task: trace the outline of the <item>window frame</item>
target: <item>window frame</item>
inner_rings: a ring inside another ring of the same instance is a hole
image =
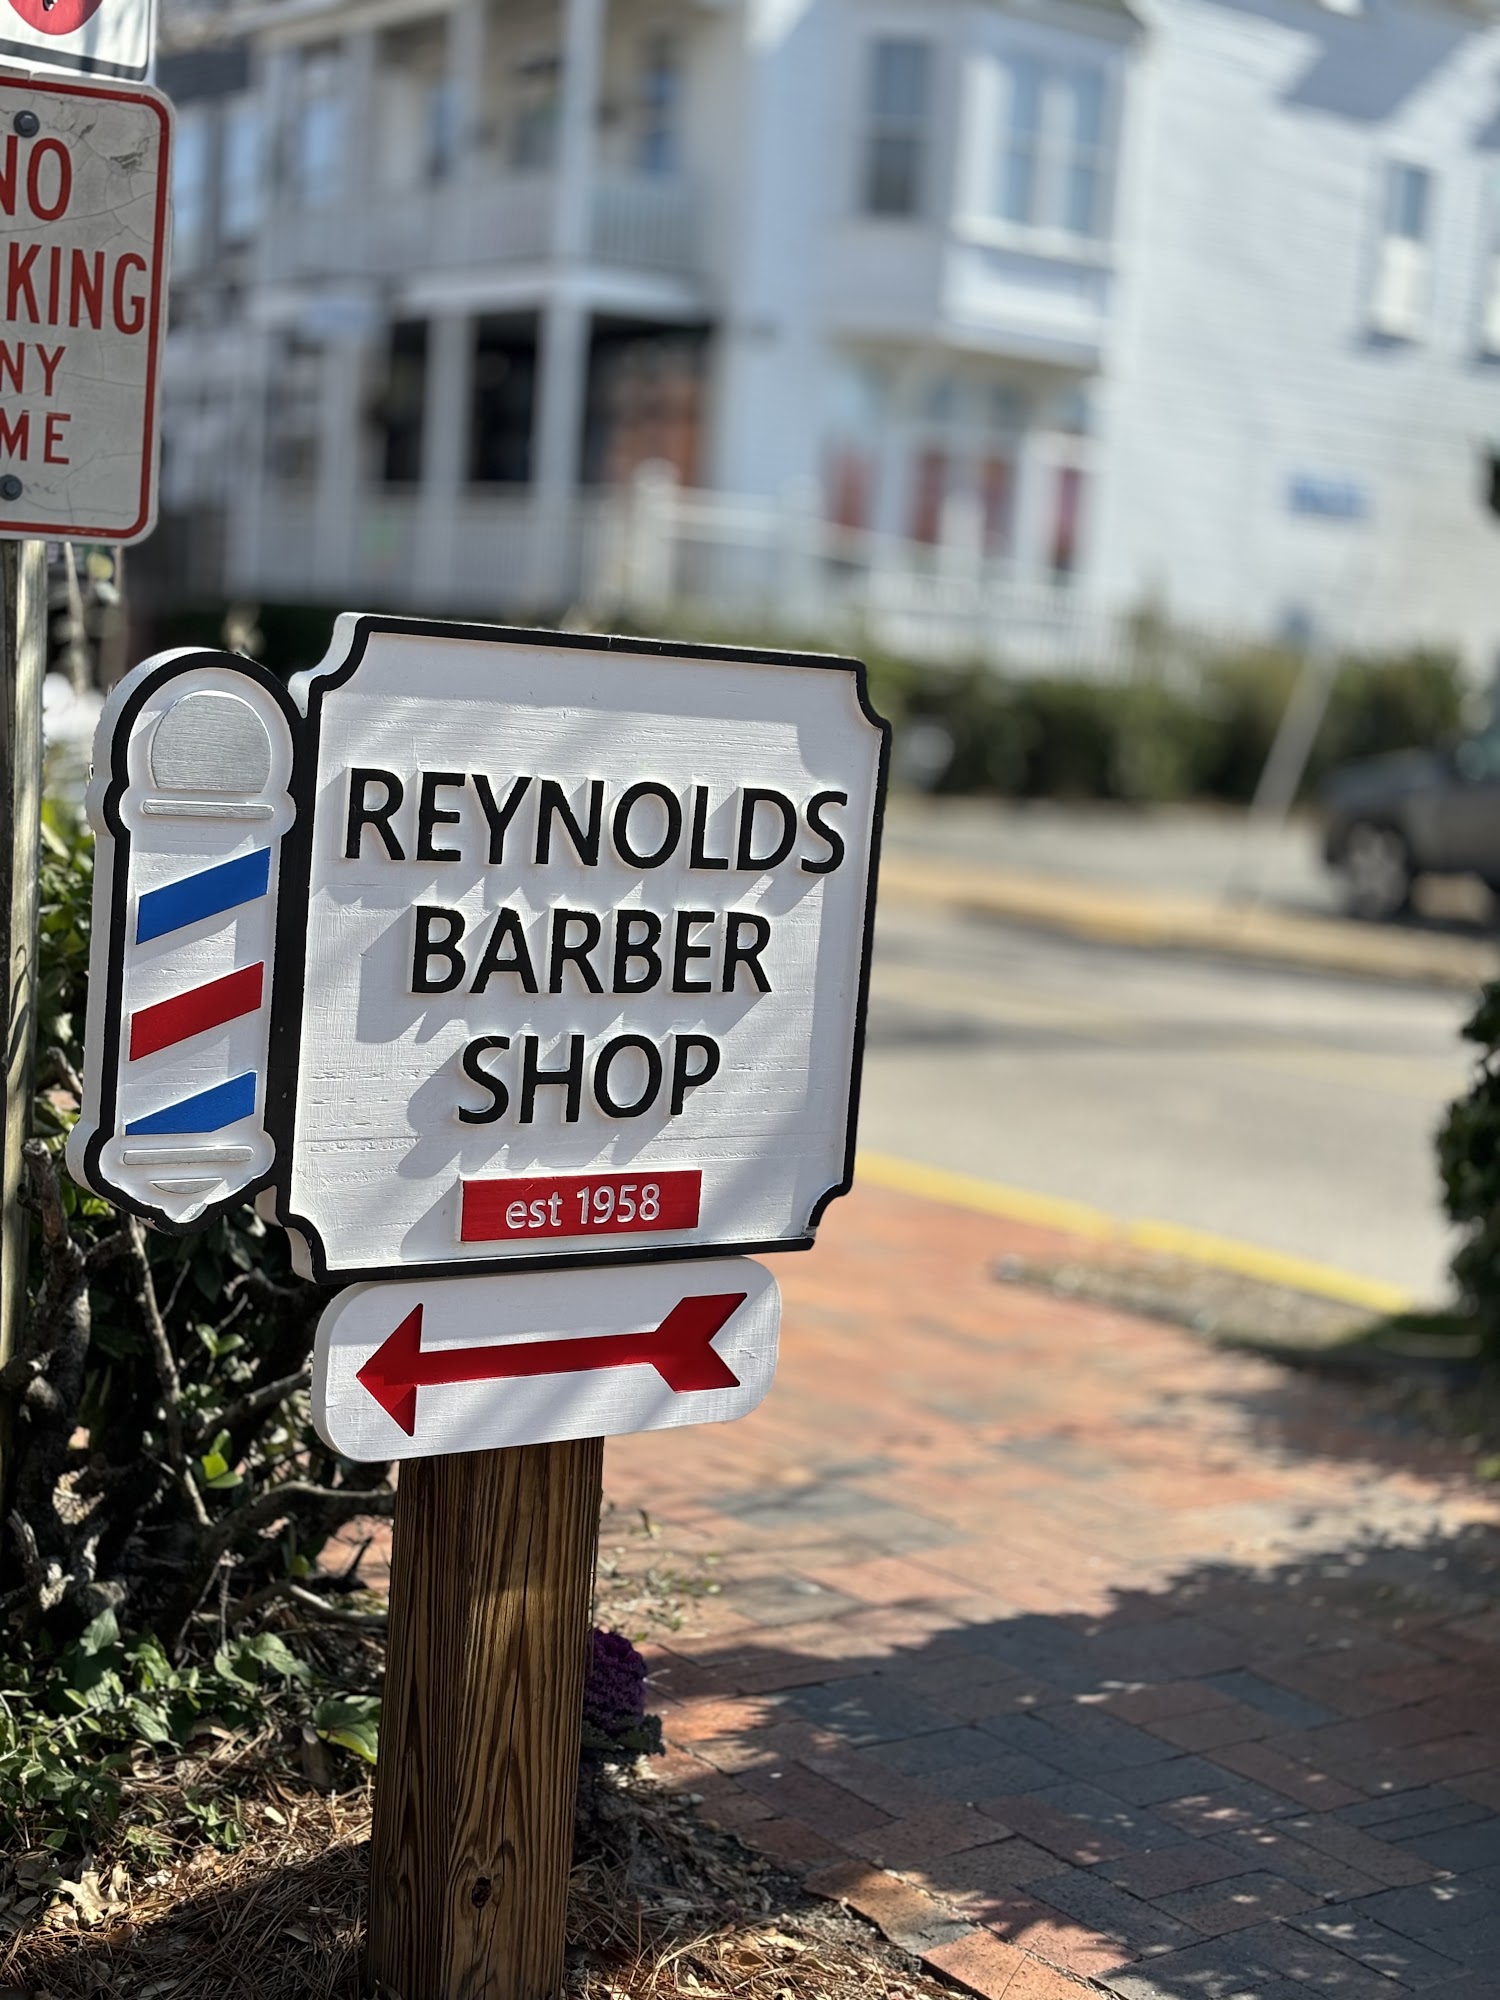
[[[930,219],[933,203],[934,157],[933,124],[937,95],[939,46],[932,34],[895,25],[879,28],[865,36],[861,72],[855,205],[860,220],[881,224],[921,223]],[[882,52],[898,49],[920,55],[918,102],[912,109],[882,109]],[[880,156],[884,147],[909,147],[909,199],[904,206],[888,206],[876,200],[884,170]]]
[[[1364,322],[1375,339],[1407,344],[1418,344],[1431,336],[1434,281],[1434,253],[1441,179],[1434,165],[1406,154],[1386,153],[1379,156],[1375,234],[1365,290]],[[1403,180],[1408,188],[1420,188],[1417,232],[1406,226]]]
[[[171,160],[172,238],[173,277],[202,271],[212,260],[216,197],[215,150],[212,107],[201,100],[181,107],[176,113]]]
[[[1127,81],[1123,48],[1109,42],[1069,48],[1054,40],[1009,35],[974,52],[966,71],[957,231],[975,242],[1096,264],[1113,263],[1124,95]],[[1036,77],[1037,120],[1029,145],[1032,217],[1023,220],[1003,212],[1006,166],[1019,156],[1012,113],[1017,74],[1029,71]],[[1084,229],[1068,219],[1077,176],[1084,171],[1092,177],[1092,217]],[[1093,137],[1081,137],[1085,85],[1096,93]]]
[[[239,248],[255,240],[265,223],[269,199],[269,136],[264,102],[256,93],[247,91],[225,100],[221,121],[221,154],[218,214],[221,239],[226,247]],[[249,133],[248,161],[237,157],[246,142],[235,134]],[[239,210],[235,204],[248,196],[245,207]]]

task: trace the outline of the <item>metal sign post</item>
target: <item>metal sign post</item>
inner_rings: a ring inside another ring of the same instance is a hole
[[[41,536],[129,542],[149,534],[156,508],[157,379],[166,297],[170,112],[153,90],[37,77],[0,77],[0,201],[6,269],[0,304],[0,772],[6,822],[0,829],[0,929],[5,968],[5,1109],[0,1225],[0,1363],[13,1346],[24,1301],[25,1224],[20,1205],[23,1148],[29,1130],[31,1061],[34,1037],[41,754],[41,691],[46,661],[46,558]],[[150,12],[145,0],[0,0],[0,57],[18,54],[66,67],[139,75],[150,57]]]
[[[42,769],[42,687],[46,654],[46,566],[44,545],[37,541],[0,541],[0,785],[3,789],[4,819],[0,827],[0,941],[5,969],[3,1180],[0,1184],[0,1366],[16,1344],[25,1297],[26,1218],[20,1202],[25,1140],[29,1137],[35,1036],[39,842]],[[8,1441],[0,1429],[0,1455]]]
[[[167,654],[127,675],[104,707],[88,804],[96,835],[95,910],[84,1102],[67,1154],[75,1179],[170,1231],[194,1230],[249,1197],[288,1232],[303,1274],[344,1286],[318,1327],[313,1418],[329,1447],[353,1460],[402,1461],[392,1562],[391,1631],[373,1850],[368,1972],[400,2000],[550,2000],[558,1991],[604,1436],[745,1415],[771,1387],[780,1317],[776,1284],[745,1252],[809,1247],[826,1204],[850,1185],[887,737],[855,661],[348,616],[327,660],[289,686],[234,654]]]

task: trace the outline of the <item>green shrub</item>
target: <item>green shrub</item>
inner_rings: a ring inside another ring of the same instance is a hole
[[[1242,802],[1252,797],[1303,661],[1290,651],[1266,648],[1213,655],[1169,683],[1147,672],[1128,680],[1006,676],[986,668],[930,669],[906,686],[896,726],[915,719],[941,724],[954,740],[954,758],[938,784],[942,792],[1031,798],[1104,799],[1150,804],[1203,797]],[[1302,788],[1310,796],[1330,768],[1345,761],[1437,741],[1458,729],[1464,686],[1456,661],[1445,655],[1418,653],[1380,658],[1352,658],[1340,664]]]
[[[293,1276],[283,1239],[246,1207],[188,1238],[148,1231],[73,1184],[61,1169],[62,1144],[77,1113],[89,935],[92,844],[76,813],[50,801],[44,819],[38,995],[39,1081],[27,1158],[30,1218],[26,1310],[16,1349],[0,1374],[9,1420],[2,1501],[7,1545],[0,1616],[0,1827],[22,1840],[76,1848],[100,1837],[129,1793],[131,1824],[149,1833],[162,1814],[197,1814],[193,1785],[152,1786],[141,1774],[189,1757],[194,1736],[208,1724],[239,1739],[282,1738],[295,1723],[356,1754],[372,1752],[374,1739],[355,1740],[354,1719],[373,1724],[378,1654],[346,1606],[351,1580],[320,1575],[316,1561],[331,1532],[350,1518],[388,1512],[393,1498],[384,1466],[356,1466],[329,1454],[309,1425],[308,1366],[312,1327],[327,1294]],[[223,1775],[209,1784],[198,1832],[231,1842],[238,1824]]]
[[[323,1445],[310,1424],[308,1360],[314,1323],[329,1293],[293,1275],[284,1237],[245,1207],[186,1238],[147,1230],[76,1187],[61,1170],[61,1147],[77,1113],[90,922],[92,841],[74,812],[49,801],[44,822],[38,998],[41,1056],[28,1163],[31,1192],[27,1309],[17,1349],[0,1374],[11,1423],[1,1511],[8,1543],[0,1593],[0,1839],[64,1852],[99,1846],[113,1830],[125,1858],[186,1837],[232,1846],[240,1836],[238,1794],[260,1783],[267,1763],[319,1742],[348,1756],[347,1774],[376,1758],[382,1634],[378,1611],[349,1604],[359,1562],[330,1575],[317,1562],[331,1534],[349,1519],[391,1512],[389,1467],[345,1462]],[[614,1672],[593,1694],[589,1750],[595,1761],[626,1761],[660,1744],[628,1642],[600,1634],[594,1650]]]
[[[1405,748],[1430,745],[1458,733],[1463,719],[1464,683],[1457,661],[1446,653],[1420,650],[1391,656],[1354,658],[1344,662],[1333,687],[1328,713],[1314,754],[1314,778],[1336,763]]]
[[[1216,646],[1175,628],[1158,609],[1146,605],[1127,625],[1125,672],[1102,680],[1078,674],[1021,674],[976,664],[925,665],[851,638],[746,629],[673,608],[651,623],[654,635],[707,642],[858,651],[867,663],[872,705],[894,725],[898,748],[903,730],[914,723],[936,724],[953,740],[953,758],[936,783],[943,793],[1027,798],[1102,799],[1151,804],[1202,797],[1242,803],[1252,797],[1304,658],[1290,646]],[[1465,683],[1456,657],[1441,651],[1416,649],[1343,659],[1304,778],[1303,794],[1310,797],[1330,768],[1342,762],[1440,741],[1460,725]],[[329,607],[272,604],[256,608],[256,655],[286,674],[315,662],[327,648],[333,615]],[[220,606],[181,611],[160,626],[155,643],[222,645],[225,610]]]
[[[1484,985],[1475,1010],[1462,1032],[1480,1050],[1477,1072],[1469,1090],[1452,1105],[1438,1139],[1438,1156],[1448,1216],[1464,1233],[1451,1265],[1463,1308],[1475,1322],[1487,1360],[1500,1362],[1500,981]]]

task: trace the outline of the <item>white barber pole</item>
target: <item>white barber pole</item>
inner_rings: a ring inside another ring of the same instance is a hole
[[[137,541],[149,533],[155,520],[159,421],[159,367],[164,336],[168,253],[170,113],[166,99],[145,88],[33,78],[0,78],[0,536]]]
[[[392,1559],[391,1635],[374,1831],[367,1979],[429,2000],[558,1990],[603,1436],[736,1419],[766,1395],[776,1366],[780,1295],[768,1271],[737,1252],[809,1247],[826,1205],[850,1186],[888,735],[851,660],[346,615],[326,661],[289,685],[234,655],[182,652],[145,663],[115,689],[102,717],[88,805],[97,845],[85,1098],[67,1158],[79,1182],[171,1232],[199,1228],[248,1198],[289,1233],[298,1269],[341,1289],[319,1323],[313,1363],[313,1421],[343,1460],[404,1461]]]

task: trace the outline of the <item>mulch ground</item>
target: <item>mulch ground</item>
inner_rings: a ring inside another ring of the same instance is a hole
[[[368,1873],[369,1792],[339,1798],[310,1794],[249,1813],[253,1837],[233,1856],[203,1849],[136,1885],[88,1870],[41,1927],[25,1926],[0,1955],[0,2000],[276,2000],[361,2000],[359,1961]],[[709,1828],[689,1802],[644,1777],[605,1777],[586,1797],[570,1893],[568,1994],[575,2000],[660,2000],[686,1994],[709,2000],[949,2000],[952,1992],[862,1921],[809,1894],[791,1877],[735,1839]]]

